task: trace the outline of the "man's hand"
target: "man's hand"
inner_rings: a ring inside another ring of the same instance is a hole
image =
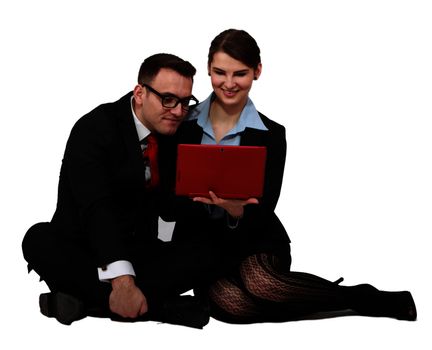
[[[216,196],[214,192],[209,191],[210,198],[202,197],[194,197],[192,201],[201,202],[207,204],[217,205],[217,206],[221,207],[227,211],[230,216],[235,217],[242,217],[244,212],[244,206],[248,204],[259,204],[258,200],[255,198],[250,198],[246,200],[239,200],[223,199]]]
[[[147,312],[148,310],[147,300],[141,290],[135,285],[134,278],[129,275],[124,275],[116,278],[111,281],[112,289],[109,299],[110,310],[115,313],[125,318],[135,318]]]

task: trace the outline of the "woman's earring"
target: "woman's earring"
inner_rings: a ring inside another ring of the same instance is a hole
[[[256,76],[255,75],[253,79],[256,80],[259,78]]]

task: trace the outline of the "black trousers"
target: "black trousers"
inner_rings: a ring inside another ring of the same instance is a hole
[[[174,295],[178,295],[191,289],[199,288],[232,271],[239,262],[235,251],[232,251],[229,245],[207,239],[182,242],[163,242],[158,240],[142,242],[137,241],[130,244],[131,262],[136,273],[136,283],[144,293],[150,305],[160,303],[164,298]],[[91,248],[84,240],[77,237],[71,237],[55,230],[53,224],[44,222],[36,224],[27,231],[22,243],[23,253],[29,268],[35,270],[47,284],[51,291],[61,291],[75,296],[81,299],[90,307],[96,307],[109,310],[109,295],[111,291],[111,287],[109,283],[98,281],[97,266],[93,260]]]

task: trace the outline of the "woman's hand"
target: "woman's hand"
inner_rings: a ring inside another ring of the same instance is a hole
[[[254,198],[250,198],[246,200],[229,199],[225,199],[217,197],[213,191],[209,191],[210,198],[202,197],[193,197],[193,201],[202,203],[207,204],[216,205],[226,210],[231,217],[237,218],[242,217],[244,212],[244,206],[248,204],[257,204],[259,203],[258,199]]]

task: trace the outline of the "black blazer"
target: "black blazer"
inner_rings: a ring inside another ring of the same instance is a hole
[[[260,113],[260,117],[268,130],[264,131],[251,128],[246,128],[241,136],[241,145],[258,146],[267,146],[266,172],[263,196],[258,205],[249,205],[245,207],[244,218],[240,221],[239,230],[244,231],[246,237],[253,235],[259,236],[268,242],[268,246],[276,245],[282,242],[289,243],[289,238],[281,222],[274,213],[280,194],[282,184],[286,154],[285,128]],[[193,234],[202,235],[203,230],[212,230],[227,226],[225,222],[218,225],[211,221],[203,205],[183,199],[181,213],[178,218],[173,237],[180,240]],[[203,134],[202,128],[197,124],[197,120],[183,122],[177,133],[177,143],[185,143],[200,144]]]
[[[153,241],[157,239],[157,225],[160,205],[159,192],[148,192],[144,187],[145,169],[138,137],[131,110],[130,100],[133,93],[130,92],[118,101],[101,105],[77,121],[70,134],[66,147],[60,173],[57,208],[51,222],[58,233],[83,238],[90,246],[98,266],[119,260],[130,260],[128,245],[137,240],[144,241]],[[159,136],[161,159],[165,159],[164,152],[169,149],[167,137]],[[164,177],[164,165],[161,164],[161,178]]]

